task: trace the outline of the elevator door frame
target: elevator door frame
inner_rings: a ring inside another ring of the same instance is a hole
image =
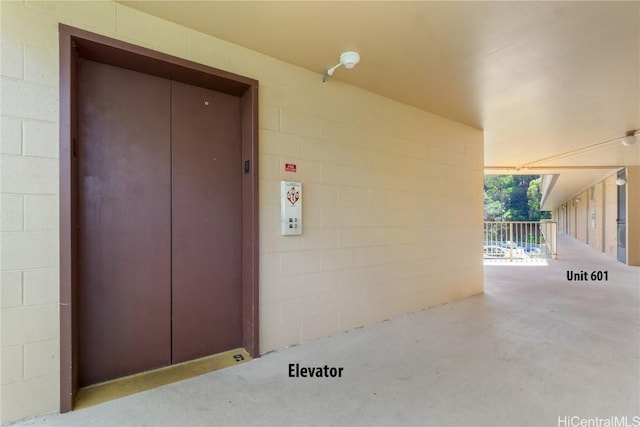
[[[76,66],[78,58],[84,58],[237,96],[241,98],[242,154],[242,188],[242,344],[252,357],[259,357],[258,316],[258,97],[258,81],[75,28],[60,23],[59,28],[60,90],[59,160],[60,176],[60,412],[72,411],[78,387],[78,308],[77,303],[78,285],[77,208],[77,160],[75,156],[78,134]]]

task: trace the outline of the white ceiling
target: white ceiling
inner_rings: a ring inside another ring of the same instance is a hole
[[[425,110],[485,130],[485,165],[504,172],[506,167],[610,166],[640,165],[640,144],[627,148],[614,141],[630,130],[640,129],[640,1],[575,2],[571,1],[526,2],[336,1],[299,2],[281,1],[121,1],[126,5],[320,73],[337,63],[340,52],[353,49],[361,53],[361,63],[351,71],[338,70],[333,77],[362,88]],[[561,174],[554,190],[569,196],[587,186],[604,171],[573,170],[570,174],[561,168],[548,170]],[[558,158],[552,156],[570,152],[578,153]]]

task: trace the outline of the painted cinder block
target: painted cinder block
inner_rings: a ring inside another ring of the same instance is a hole
[[[231,62],[231,47],[230,43],[190,29],[187,29],[187,57],[191,60],[202,63],[209,66],[229,71]]]
[[[315,206],[311,206],[307,204],[304,209],[303,215],[304,227],[321,227],[321,211],[320,207]]]
[[[36,269],[31,269],[24,271],[23,276],[24,300],[24,305],[33,305],[57,303],[59,300],[59,270],[56,266],[52,268]]]
[[[338,197],[339,187],[335,185],[327,185],[314,183],[305,185],[305,196],[309,202],[305,202],[305,208],[309,206],[319,207],[334,206],[338,206]]]
[[[231,45],[231,65],[230,69],[232,72],[256,79],[262,82],[264,81],[276,83],[278,82],[279,67],[277,59],[268,56],[236,45]]]
[[[0,302],[0,308],[7,308],[21,306],[23,302],[23,276],[21,271],[2,271],[0,274],[0,280],[1,284],[0,289],[0,293],[1,297]]]
[[[349,227],[364,227],[369,225],[369,214],[367,208],[360,207],[332,206],[326,206],[321,208],[322,222],[322,227],[338,227],[342,228]]]
[[[280,256],[280,275],[284,276],[289,275],[293,275],[320,271],[321,267],[321,261],[318,250],[307,250],[305,251],[283,252],[279,254]]]
[[[58,120],[58,92],[57,87],[34,84],[22,80],[6,79],[0,80],[0,87],[2,95],[1,104],[3,114],[11,116],[25,118],[54,122]]]
[[[2,241],[0,242],[3,257],[2,264],[2,268],[6,270],[16,270],[49,267],[53,267],[57,266],[58,260],[58,237],[56,231],[3,232],[1,234]]]
[[[1,161],[1,168],[3,192],[19,194],[56,194],[58,189],[57,177],[58,175],[58,160],[52,159],[3,155]]]
[[[18,118],[6,116],[0,116],[0,131],[1,135],[0,144],[0,150],[1,154],[22,155],[22,120]]]
[[[373,246],[382,246],[387,244],[384,230],[378,227],[345,227],[339,229],[339,248],[353,248],[364,249]],[[353,254],[360,253],[356,249]],[[355,265],[361,265],[356,263],[354,260]]]
[[[282,318],[283,322],[298,321],[307,318],[317,316],[321,314],[320,303],[320,296],[316,294],[317,295],[307,295],[303,297],[289,299],[282,301]]]
[[[282,236],[279,224],[279,214],[277,219],[275,217],[270,220],[271,226],[262,228],[260,231],[260,253],[272,252],[291,251],[302,250],[302,236]]]
[[[59,409],[59,388],[60,380],[59,373],[45,376],[23,381],[3,385],[0,391],[2,395],[2,399],[0,403],[3,420],[19,420],[33,415],[51,412]]]
[[[301,337],[302,341],[310,340],[334,334],[338,332],[339,322],[339,317],[337,313],[334,312],[307,318],[301,320]]]
[[[27,156],[49,158],[57,159],[59,146],[58,141],[58,127],[57,123],[45,122],[39,121],[25,120],[23,123],[24,147],[24,155]]]
[[[260,352],[264,353],[290,345],[289,343],[301,341],[300,336],[301,325],[299,319],[298,321],[284,322],[279,323],[276,328],[260,328]]]
[[[48,340],[57,338],[59,334],[58,313],[58,304],[46,304],[48,305],[25,306],[3,309],[1,313],[2,323],[2,341],[3,346],[23,344],[32,342]]]
[[[301,295],[307,296],[310,295],[320,295],[324,293],[329,293],[343,290],[347,287],[352,287],[360,283],[364,280],[364,275],[360,269],[346,269],[342,270],[322,271],[314,273],[305,273],[302,278]]]
[[[52,50],[27,44],[24,47],[24,80],[38,84],[55,86],[58,80],[58,70],[57,53]]]
[[[267,304],[281,301],[292,298],[296,298],[300,296],[300,292],[302,279],[302,275],[296,275],[294,276],[284,276],[267,278],[261,282],[261,286],[260,297],[261,303]]]
[[[368,247],[357,247],[353,249],[353,267],[364,267],[370,265],[382,264],[382,254],[383,250],[382,246],[372,246]],[[340,230],[340,246],[348,246],[349,241],[345,242],[346,239],[342,236],[345,234],[344,230]],[[368,230],[356,230],[361,233],[366,233]]]
[[[332,106],[330,100],[323,91],[326,88],[314,85],[312,86],[300,87],[300,112],[306,115],[313,116],[334,121],[334,117],[337,113],[330,110]],[[345,108],[342,104],[334,107],[340,111]],[[341,120],[335,120],[339,122]]]
[[[30,8],[71,21],[75,24],[81,23],[92,27],[101,29],[112,33],[116,33],[116,27],[117,3],[108,1],[76,2],[53,1],[26,0],[24,5]]]
[[[24,195],[24,226],[26,231],[52,231],[57,230],[58,224],[58,200],[57,196],[49,195]]]
[[[354,127],[338,122],[328,120],[323,124],[322,139],[328,141],[336,142],[336,143],[348,145],[353,144],[354,134]]]
[[[337,163],[337,144],[332,143],[312,138],[302,137],[301,140],[301,158],[328,163]]]
[[[24,344],[24,371],[26,379],[36,378],[49,375],[52,373],[59,373],[60,364],[59,359],[59,339],[50,340],[28,343]]]
[[[267,279],[273,277],[278,277],[280,274],[280,253],[272,252],[267,252],[265,253],[261,253],[260,257],[261,257],[259,268],[259,274],[261,279]]]
[[[389,136],[373,130],[369,128],[365,128],[354,126],[354,134],[352,142],[354,146],[369,150],[380,151],[384,151],[387,146]]]
[[[32,8],[25,7],[18,3],[6,2],[2,1],[2,37],[11,39],[35,46],[56,48],[58,44],[58,39],[57,35],[59,19],[55,16],[50,14],[41,12]]]
[[[356,185],[354,178],[355,172],[353,168],[347,166],[330,163],[320,163],[322,173],[320,182],[328,185],[349,186]]]
[[[338,249],[321,250],[321,265],[323,271],[341,270],[346,269],[353,268],[354,264],[353,257],[353,249],[349,248],[342,248]]]
[[[0,223],[2,231],[20,231],[24,230],[24,196],[17,194],[1,194],[0,215]]]
[[[287,157],[300,158],[301,146],[301,139],[299,135],[290,134],[269,130],[261,130],[260,133],[259,146],[259,150],[261,153]]]
[[[321,297],[320,302],[323,313],[339,313],[340,310],[347,309],[353,306],[355,301],[354,297],[353,284],[351,283],[338,290],[331,292],[324,292],[319,296]]]
[[[0,75],[7,77],[18,79],[23,79],[24,74],[23,43],[5,37],[4,30],[0,42],[0,56],[1,60]]]
[[[326,121],[323,120],[317,117],[311,116],[289,109],[281,109],[280,114],[280,128],[283,132],[295,134],[319,139],[322,138],[323,130]]]
[[[306,227],[302,237],[302,250],[331,249],[338,248],[339,240],[337,228],[322,228]]]
[[[338,328],[340,331],[347,330],[360,327],[365,325],[371,323],[367,315],[367,310],[361,305],[356,305],[347,309],[340,310],[338,314]]]
[[[24,360],[23,345],[15,345],[11,346],[2,346],[0,355],[1,373],[1,384],[3,385],[18,382],[24,380]]]
[[[260,129],[271,130],[277,131],[280,130],[280,109],[275,106],[261,102],[260,101],[259,110],[259,123]]]
[[[259,85],[259,98],[269,99],[269,104],[282,108],[293,110],[300,110],[300,96],[298,88],[282,85],[268,81]]]
[[[261,303],[259,309],[259,318],[260,350],[262,352],[271,350],[277,348],[276,346],[278,342],[278,329],[269,325],[277,325],[281,324],[281,303],[277,302],[275,303]]]
[[[150,45],[156,50],[177,56],[186,57],[188,52],[187,45],[187,29],[174,23],[160,19],[131,8],[118,4],[117,7],[117,33],[135,40],[139,40]]]
[[[319,73],[314,73],[298,66],[281,61],[279,61],[279,82],[284,85],[299,88],[314,87],[318,86],[321,81],[322,77]]]
[[[270,155],[262,153],[259,153],[259,178],[265,181],[270,180],[274,180],[279,179],[280,175],[280,158],[276,155]],[[262,189],[262,186],[259,188]]]

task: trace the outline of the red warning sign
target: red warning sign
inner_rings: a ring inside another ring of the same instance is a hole
[[[285,171],[290,172],[296,172],[297,168],[297,164],[285,163]]]

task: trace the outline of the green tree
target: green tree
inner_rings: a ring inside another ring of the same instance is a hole
[[[541,178],[539,177],[530,181],[527,191],[527,195],[529,211],[529,217],[531,221],[538,221],[541,219],[550,219],[550,212],[540,210],[541,195],[540,188]]]
[[[525,175],[513,175],[513,183],[510,189],[510,198],[507,210],[504,216],[505,220],[510,221],[524,221],[528,220],[528,210],[527,189],[531,176]]]
[[[485,175],[484,192],[484,220],[489,221],[537,221],[542,218],[549,218],[549,212],[540,212],[540,177],[536,175]]]
[[[484,213],[484,219],[487,221],[500,221],[504,220],[504,216],[510,201],[510,190],[513,184],[513,177],[510,175],[485,175],[484,192],[484,204],[485,208]]]

